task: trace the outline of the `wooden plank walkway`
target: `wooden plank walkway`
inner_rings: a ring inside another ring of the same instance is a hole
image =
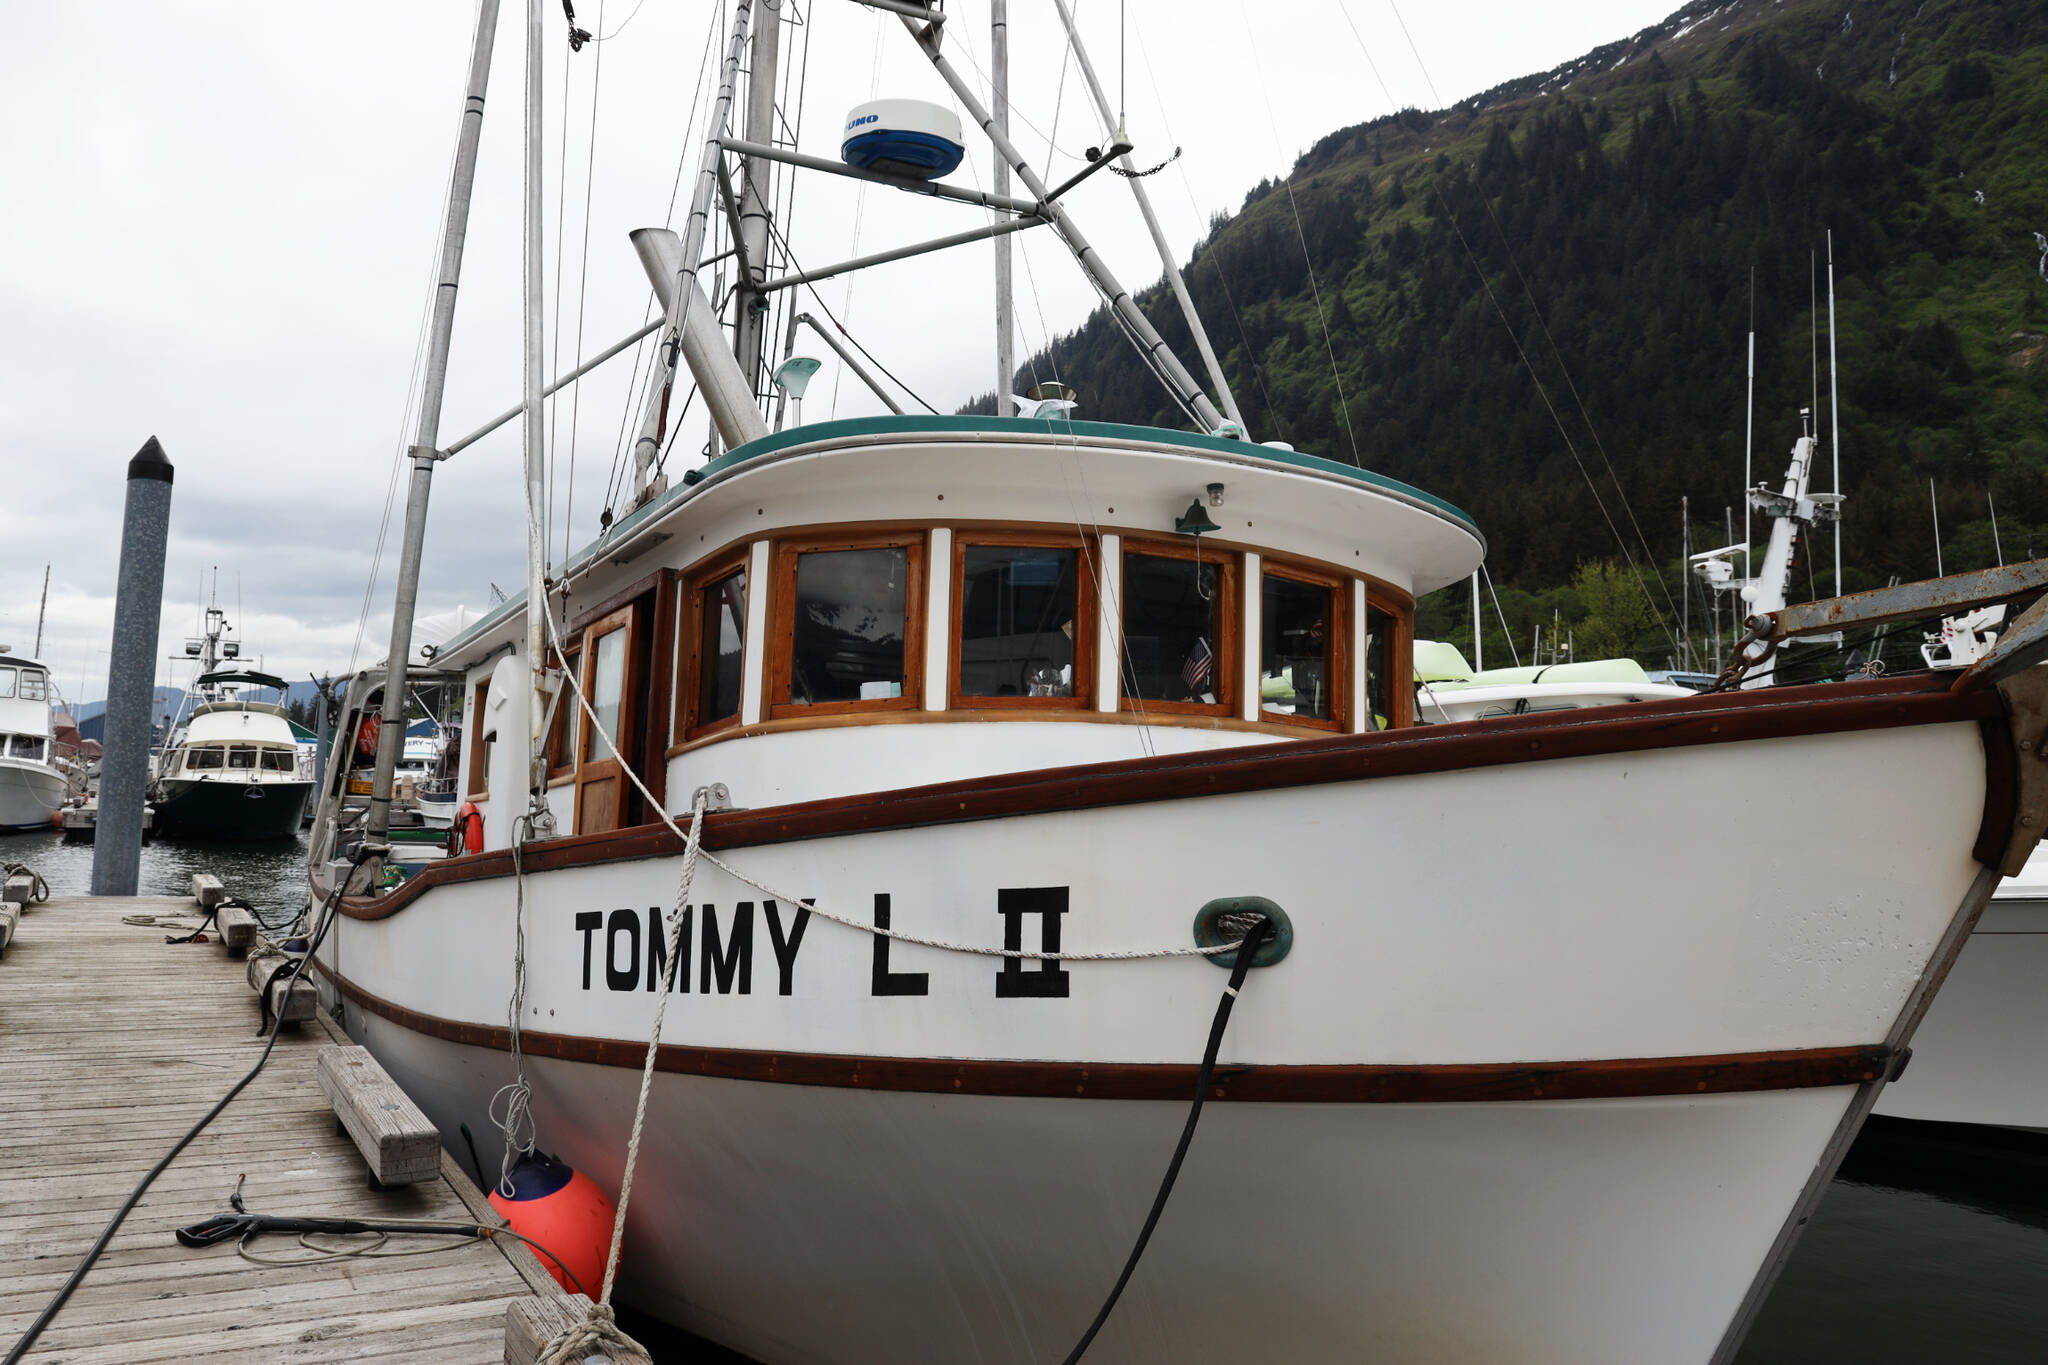
[[[502,1361],[507,1301],[522,1295],[559,1292],[532,1254],[513,1242],[481,1242],[436,1254],[291,1266],[253,1264],[230,1245],[190,1250],[174,1243],[173,1229],[226,1211],[238,1177],[250,1212],[303,1216],[428,1218],[502,1223],[475,1186],[444,1152],[440,1178],[373,1194],[360,1152],[337,1128],[315,1076],[319,1050],[346,1039],[323,1018],[281,1038],[263,1074],[159,1178],[27,1360],[82,1365],[179,1360],[292,1362],[406,1360],[448,1365]],[[0,1348],[11,1346],[67,1276],[135,1182],[253,1063],[261,1047],[256,996],[218,943],[166,945],[164,927],[124,925],[127,914],[200,918],[189,899],[65,897],[31,908],[0,966],[0,1116],[6,1128],[0,1172]],[[291,1237],[269,1235],[256,1245],[258,1255],[306,1256]]]

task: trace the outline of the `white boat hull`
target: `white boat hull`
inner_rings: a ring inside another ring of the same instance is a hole
[[[0,757],[0,830],[47,829],[68,793],[68,784],[64,774],[50,765]]]
[[[1887,1117],[2048,1131],[2048,1054],[2041,1045],[2048,1036],[2048,898],[2037,885],[2019,896],[1998,895],[1984,913],[1914,1040],[1910,1068],[1881,1096],[1876,1112]]]
[[[1221,1053],[1236,1086],[1348,1077],[1275,1104],[1248,1088],[1210,1106],[1165,1222],[1092,1360],[1695,1362],[1712,1355],[1874,1067],[1821,1080],[1728,1082],[1794,1054],[1880,1046],[1891,1034],[1971,888],[1986,772],[1980,728],[1966,722],[1584,757],[846,834],[737,849],[727,856],[751,875],[865,920],[886,894],[894,928],[967,943],[1002,942],[1001,888],[1065,888],[1065,951],[1185,945],[1194,909],[1217,895],[1269,896],[1293,918],[1292,955],[1249,979]],[[632,1298],[770,1363],[1046,1359],[1069,1347],[1116,1275],[1171,1151],[1224,974],[1198,959],[1068,964],[1064,997],[1003,995],[994,960],[902,944],[815,919],[791,949],[792,914],[705,864],[697,875],[690,973],[671,1009],[625,1252]],[[541,1141],[615,1188],[654,999],[646,986],[650,927],[676,898],[677,856],[532,871],[525,880],[530,1047]],[[385,917],[343,919],[323,955],[350,997],[349,1022],[444,1128],[488,1132],[485,1101],[511,1074],[497,1041],[511,982],[512,882],[502,878],[438,883]],[[1580,1068],[1620,1076],[1641,1060],[1691,1078],[1657,1093],[1563,1100]],[[1130,1076],[1168,1063],[1183,1079],[1129,1099]],[[1405,1077],[1421,1077],[1436,1103],[1397,1103]],[[1818,790],[1830,800],[1758,801],[1757,792]],[[740,917],[753,927],[750,963],[733,948]],[[1023,947],[1040,947],[1038,914],[1024,914]]]

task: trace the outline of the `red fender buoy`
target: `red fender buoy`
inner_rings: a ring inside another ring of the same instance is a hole
[[[451,826],[449,840],[449,855],[454,856],[465,852],[473,854],[483,851],[483,817],[474,802],[465,802],[459,809]]]
[[[555,1157],[536,1152],[519,1158],[508,1179],[512,1194],[506,1195],[504,1183],[492,1190],[487,1198],[515,1231],[546,1249],[537,1257],[566,1291],[584,1293],[594,1298],[599,1293],[616,1217],[616,1207],[589,1177]],[[576,1283],[563,1273],[564,1265],[573,1277]]]
[[[371,713],[363,718],[358,727],[356,743],[356,751],[358,756],[366,760],[374,761],[377,755],[381,731],[381,714]]]

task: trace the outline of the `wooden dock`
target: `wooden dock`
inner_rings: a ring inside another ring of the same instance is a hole
[[[82,1365],[180,1360],[292,1362],[406,1360],[442,1365],[503,1360],[507,1304],[525,1295],[561,1293],[530,1251],[504,1238],[431,1254],[282,1267],[243,1260],[233,1244],[190,1250],[174,1242],[174,1229],[227,1211],[238,1180],[249,1212],[292,1216],[438,1219],[502,1224],[475,1185],[444,1151],[438,1178],[373,1193],[357,1145],[341,1134],[315,1074],[321,1049],[347,1040],[324,1017],[282,1036],[265,1070],[156,1182],[27,1360]],[[260,1051],[258,1007],[241,962],[230,960],[219,943],[167,945],[165,927],[124,923],[124,917],[155,916],[197,924],[203,914],[189,899],[63,897],[29,909],[0,966],[0,1110],[6,1133],[0,1170],[0,1350],[10,1347],[62,1283],[137,1180],[252,1064]],[[310,1256],[291,1236],[263,1237],[257,1255]],[[395,1237],[383,1250],[407,1250],[428,1240]]]

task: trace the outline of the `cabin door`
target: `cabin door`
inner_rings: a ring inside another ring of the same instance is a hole
[[[636,753],[644,685],[642,612],[637,603],[625,606],[591,623],[584,632],[580,658],[582,688],[598,724],[593,725],[589,714],[578,714],[580,735],[575,826],[578,834],[620,829],[631,805],[623,757]]]

